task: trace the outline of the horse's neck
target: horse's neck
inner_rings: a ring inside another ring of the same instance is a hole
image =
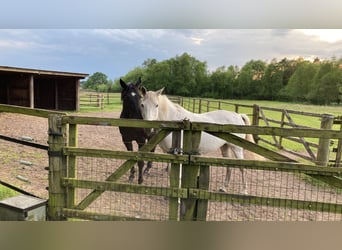
[[[134,107],[127,105],[124,104],[123,107],[122,111],[120,115],[120,118],[125,118],[138,119],[142,119],[142,115],[139,109],[134,106]]]
[[[168,99],[166,95],[161,95],[160,98],[161,98],[159,104],[159,119],[162,120],[182,120],[186,118],[191,119],[193,114],[185,109],[179,105],[174,103]]]

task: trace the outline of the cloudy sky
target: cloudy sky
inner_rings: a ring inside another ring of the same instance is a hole
[[[0,66],[10,66],[87,73],[92,74],[97,71],[105,73],[111,79],[121,77],[134,68],[141,65],[147,58],[154,58],[159,61],[171,58],[186,52],[201,61],[206,61],[209,69],[215,69],[220,66],[226,66],[233,65],[242,66],[251,59],[259,59],[268,62],[274,58],[280,60],[285,57],[290,59],[300,57],[311,59],[318,57],[322,59],[330,59],[334,56],[338,58],[342,57],[342,29],[306,30],[274,29],[144,29],[13,29],[0,29]]]
[[[153,58],[159,61],[171,58],[186,52],[201,61],[206,61],[209,69],[213,70],[220,66],[243,65],[251,59],[269,61],[275,58],[279,60],[285,57],[292,59],[296,57],[330,59],[334,56],[338,58],[342,57],[342,0],[325,0],[323,5],[320,0],[303,1],[293,0],[282,1],[264,0],[213,0],[209,1],[199,0],[174,0],[170,1],[150,0],[127,0],[123,1],[109,0],[75,0],[71,1],[63,0],[56,1],[36,0],[26,1],[12,0],[2,3],[0,19],[0,66],[7,66],[76,72],[92,74],[97,71],[105,73],[110,79],[119,78],[143,63],[146,59]]]

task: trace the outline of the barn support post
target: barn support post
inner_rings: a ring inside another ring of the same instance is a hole
[[[184,120],[184,124],[185,126],[184,130],[183,143],[183,153],[189,155],[189,163],[182,166],[182,173],[181,184],[182,188],[193,189],[198,189],[198,180],[199,164],[192,164],[190,160],[191,159],[191,155],[198,154],[198,149],[200,141],[201,135],[201,131],[191,131],[191,124],[189,120]],[[180,220],[189,221],[197,220],[197,199],[196,194],[189,192],[189,197],[185,199],[181,199],[180,216]]]
[[[330,139],[320,138],[319,141],[318,145],[317,158],[317,165],[322,166],[327,166],[329,159],[329,153]],[[332,129],[334,118],[334,116],[329,114],[325,114],[322,116],[321,123],[321,129]]]
[[[62,124],[62,116],[53,114],[48,116],[48,122],[49,126],[48,135],[49,133],[48,139],[49,149],[48,153],[49,157],[49,173],[48,177],[49,183],[48,218],[51,220],[65,220],[65,217],[63,216],[62,209],[66,207],[66,191],[65,187],[63,187],[61,182],[62,178],[66,176],[66,157],[63,153],[63,148],[67,142],[67,126],[64,124]]]
[[[30,74],[29,85],[29,102],[30,108],[34,108],[34,78],[33,73],[31,76]]]
[[[75,82],[76,86],[76,90],[75,88],[76,92],[75,94],[76,96],[75,101],[75,105],[77,113],[79,110],[80,112],[80,79],[76,79],[75,81],[77,82]]]

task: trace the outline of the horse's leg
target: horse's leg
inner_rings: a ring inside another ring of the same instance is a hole
[[[124,141],[124,143],[128,151],[133,151],[133,146],[132,141],[128,142],[129,141]],[[129,182],[133,182],[135,174],[135,170],[134,166],[133,166],[130,171]]]
[[[224,182],[224,186],[219,189],[220,191],[225,192],[226,192],[226,189],[229,183],[231,176],[231,170],[230,168],[226,168],[226,174]],[[230,155],[231,157],[231,152],[229,146],[227,144],[223,145],[220,149],[221,149],[222,156],[225,157],[231,158]]]
[[[145,136],[147,140],[147,144],[148,142],[153,136],[154,134],[155,136],[156,132],[151,130],[145,129],[144,132],[145,132]],[[144,174],[147,175],[149,175],[149,172],[152,167],[152,163],[153,162],[149,161],[147,162],[147,166],[145,170],[144,169]],[[155,152],[156,147],[154,147],[151,151],[151,152]]]
[[[148,176],[149,175],[149,171],[152,167],[152,163],[154,162],[148,161],[147,164],[147,166],[145,170],[144,169],[144,174]],[[151,151],[151,152],[155,152],[156,147],[154,147]]]
[[[138,184],[142,184],[143,182],[143,173],[144,161],[140,161],[142,160],[138,161],[138,172],[139,170],[138,177]],[[138,143],[139,150],[144,144],[145,143],[143,143]]]
[[[232,148],[232,149],[234,153],[236,158],[238,159],[242,159],[244,158],[243,149],[243,148],[235,146],[233,147]],[[245,176],[245,172],[243,168],[240,168],[241,175],[242,179],[243,187],[243,193],[246,195],[248,195],[247,186],[247,181]]]

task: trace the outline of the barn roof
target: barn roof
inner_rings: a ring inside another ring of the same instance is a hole
[[[89,74],[83,73],[65,72],[59,71],[44,70],[38,69],[20,68],[16,67],[0,66],[0,73],[23,73],[39,75],[52,76],[65,76],[74,77],[82,79],[88,76],[89,76]]]

